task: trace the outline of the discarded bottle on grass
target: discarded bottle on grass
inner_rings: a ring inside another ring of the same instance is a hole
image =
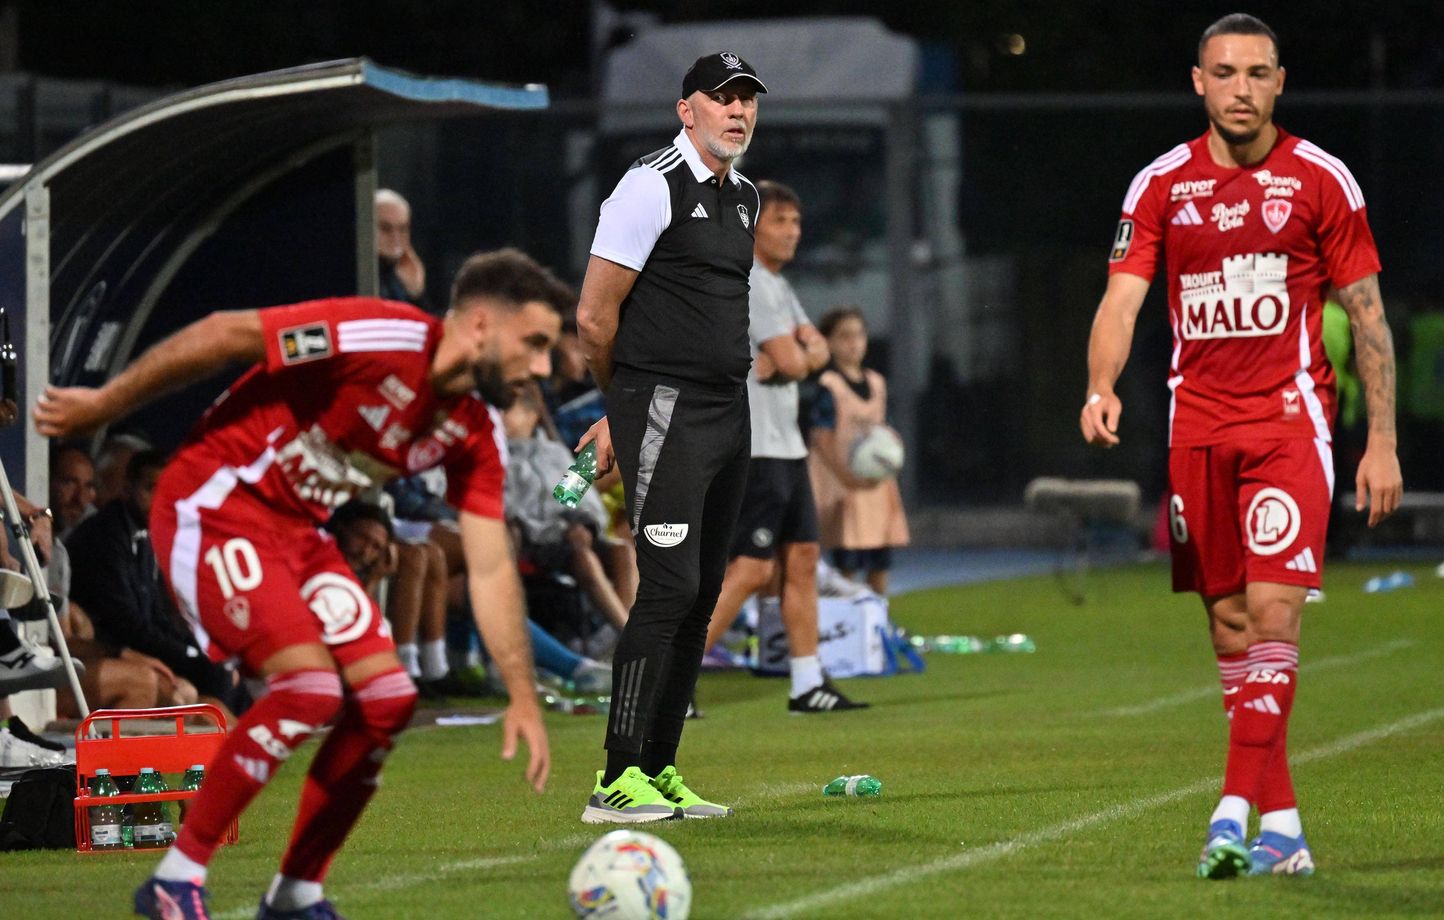
[[[168,847],[174,837],[174,832],[166,803],[162,801],[139,802],[133,806],[134,820],[134,847],[138,849]],[[168,791],[165,781],[152,767],[141,768],[134,792],[140,794],[159,793]]]
[[[92,849],[111,850],[125,848],[121,824],[122,819],[120,806],[114,802],[89,807],[89,821],[90,841]],[[121,793],[111,777],[108,769],[99,768],[90,782],[90,796],[113,798]]]
[[[880,797],[882,786],[881,781],[871,775],[864,775],[839,776],[823,787],[823,795],[830,797],[840,797],[844,796],[859,797]]]
[[[1367,593],[1385,593],[1403,588],[1412,587],[1415,583],[1414,577],[1405,571],[1399,570],[1387,576],[1376,576],[1367,580],[1362,590]]]
[[[192,764],[183,775],[182,789],[186,791],[198,791],[204,778],[204,764]],[[183,823],[186,819],[190,802],[182,799],[178,804],[180,821]]]
[[[553,490],[553,498],[567,508],[576,508],[597,477],[598,473],[596,451],[596,444],[595,440],[586,445],[576,456],[574,460]]]
[[[987,639],[978,636],[956,635],[943,635],[932,637],[911,636],[908,641],[913,647],[923,651],[934,651],[951,654],[996,653],[1030,653],[1036,651],[1036,644],[1028,635],[1020,633],[1015,633]]]

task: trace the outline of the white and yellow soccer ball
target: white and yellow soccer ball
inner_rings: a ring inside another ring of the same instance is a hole
[[[885,425],[874,425],[856,439],[849,448],[849,467],[855,476],[869,480],[881,480],[895,477],[903,467],[906,452],[902,439],[895,430]]]
[[[691,906],[691,883],[681,857],[673,847],[656,836],[635,830],[613,830],[594,841],[578,860],[568,880],[571,905],[576,916],[590,920],[686,920]]]

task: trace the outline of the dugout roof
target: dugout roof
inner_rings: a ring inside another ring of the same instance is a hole
[[[141,330],[164,291],[189,258],[230,216],[279,180],[323,156],[357,150],[355,227],[342,227],[352,279],[375,271],[370,191],[375,188],[370,143],[373,128],[396,120],[474,115],[497,109],[542,109],[549,104],[543,85],[505,86],[466,80],[417,77],[358,57],[237,78],[181,92],[135,108],[83,134],[34,167],[0,195],[0,279],[0,303],[10,315],[18,346],[24,339],[22,377],[27,402],[49,381],[78,382],[106,374],[128,362]],[[23,480],[32,491],[37,481],[32,470]],[[33,444],[26,457],[45,456]]]

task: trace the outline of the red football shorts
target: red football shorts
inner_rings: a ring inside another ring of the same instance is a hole
[[[240,470],[230,467],[198,472],[183,462],[169,465],[156,486],[151,515],[151,534],[156,556],[180,607],[207,653],[217,662],[235,656],[254,674],[273,653],[296,644],[323,643],[342,667],[373,654],[394,649],[388,625],[349,568],[331,537],[309,520],[268,507],[241,479],[255,480],[263,470]]]
[[[1250,582],[1269,582],[1319,588],[1324,548],[1333,488],[1331,444],[1320,439],[1288,439],[1169,449],[1171,493],[1169,510],[1174,592],[1196,592],[1206,597],[1241,593]]]

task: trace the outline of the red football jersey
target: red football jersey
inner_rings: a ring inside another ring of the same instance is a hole
[[[333,510],[353,496],[394,477],[442,465],[447,472],[450,503],[461,509],[490,518],[502,517],[505,442],[497,413],[475,395],[438,399],[428,381],[431,362],[441,335],[441,322],[408,304],[352,296],[260,310],[267,359],[246,372],[205,414],[172,460],[204,480],[223,467],[231,468],[270,507],[323,522]]]
[[[1153,280],[1161,251],[1166,252],[1169,309],[1174,342],[1169,383],[1172,394],[1170,445],[1200,446],[1247,439],[1308,437],[1330,440],[1336,400],[1334,376],[1322,342],[1322,310],[1330,286],[1343,287],[1380,270],[1361,190],[1343,163],[1312,144],[1280,129],[1276,144],[1262,162],[1246,168],[1216,166],[1207,150],[1207,134],[1164,154],[1139,173],[1128,189],[1110,260],[1110,273],[1125,272]]]

